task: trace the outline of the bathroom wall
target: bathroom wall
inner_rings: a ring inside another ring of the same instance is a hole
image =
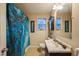
[[[79,4],[77,3],[73,3],[72,6],[72,46],[75,48],[79,48]]]
[[[33,33],[30,32],[30,34],[31,46],[39,46],[39,44],[45,42],[45,38],[46,40],[48,36],[48,27],[47,23],[48,25],[49,14],[48,13],[46,14],[43,13],[39,14],[37,13],[33,14],[29,13],[28,16],[30,20],[30,22],[33,18],[35,22],[35,32]],[[38,28],[37,23],[38,17],[45,17],[46,19],[46,30],[43,30],[39,31]]]
[[[0,3],[0,54],[1,56],[1,52],[3,48],[6,48],[6,4],[4,3],[5,4]],[[6,54],[7,53],[3,54],[6,55]]]

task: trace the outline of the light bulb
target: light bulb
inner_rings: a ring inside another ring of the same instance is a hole
[[[55,10],[59,10],[63,9],[63,6],[61,5],[54,5],[52,9]]]

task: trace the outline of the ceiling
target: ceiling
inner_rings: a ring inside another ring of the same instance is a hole
[[[21,3],[23,4],[19,3],[21,4],[16,4],[17,6],[25,10],[23,11],[27,11],[26,10],[31,13],[50,13],[50,12],[55,10],[51,9],[54,7],[52,6],[56,3]],[[62,12],[71,12],[72,10],[72,4],[68,3],[66,3],[62,6],[65,7],[61,10],[58,11]]]
[[[50,4],[40,3],[36,4],[38,3],[35,4],[26,4],[29,10],[29,12],[34,13],[50,13],[51,9],[53,6],[53,4],[48,3]]]

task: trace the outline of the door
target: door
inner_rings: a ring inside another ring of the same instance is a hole
[[[6,4],[4,4],[0,3],[0,56],[3,56],[4,55],[5,57],[7,49],[6,48]]]

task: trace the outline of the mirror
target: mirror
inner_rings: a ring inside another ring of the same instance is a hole
[[[72,32],[72,17],[71,19],[72,15],[72,4],[68,3],[70,4],[67,3],[65,4],[64,4],[62,9],[61,10],[57,10],[56,19],[56,33],[61,36],[64,37],[71,39],[72,37],[71,38],[72,34],[71,36]]]

